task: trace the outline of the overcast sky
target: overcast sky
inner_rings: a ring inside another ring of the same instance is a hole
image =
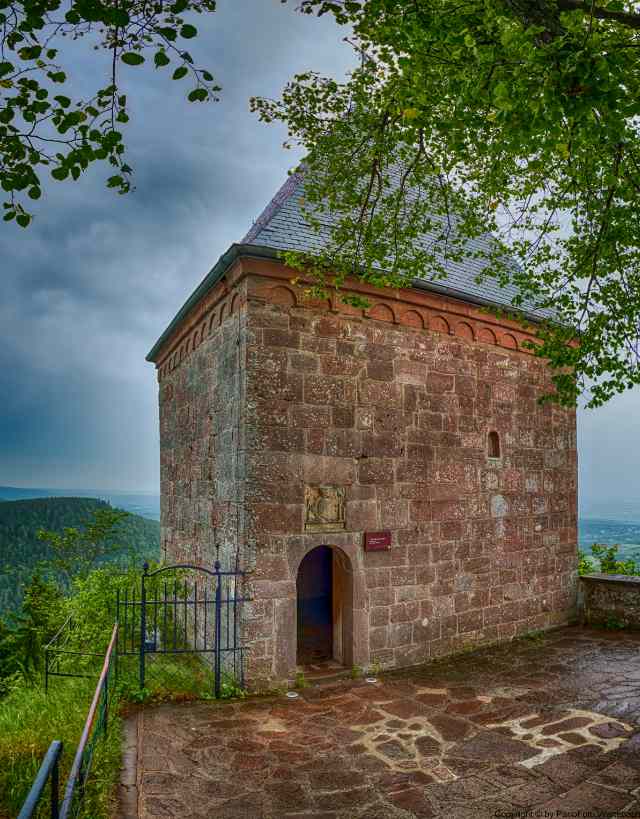
[[[122,75],[131,105],[132,121],[125,131],[130,164],[135,168],[136,192],[121,197],[103,187],[107,169],[93,169],[77,183],[51,184],[36,207],[37,219],[26,232],[12,225],[0,227],[2,286],[0,305],[0,485],[158,492],[159,453],[156,381],[154,367],[143,358],[188,295],[232,242],[239,241],[295,163],[296,156],[280,147],[285,135],[281,127],[262,125],[248,109],[250,95],[276,96],[295,72],[311,69],[340,76],[354,58],[329,16],[318,19],[294,13],[295,2],[283,5],[276,0],[221,0],[217,13],[197,21],[200,34],[190,49],[197,63],[211,69],[223,87],[221,103],[201,105],[184,101],[185,86],[150,68],[124,70]],[[640,489],[635,463],[640,452],[640,392],[626,394],[603,409],[579,416],[579,450],[583,507],[592,512],[599,497],[609,504],[634,503]],[[82,42],[73,45],[74,92],[83,93],[104,85],[106,64]]]

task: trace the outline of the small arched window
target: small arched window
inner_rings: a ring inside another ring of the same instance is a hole
[[[488,435],[488,458],[500,458],[500,441],[498,433],[495,431],[490,431]]]

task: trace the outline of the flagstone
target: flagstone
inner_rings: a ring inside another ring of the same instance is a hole
[[[467,656],[435,665],[430,679],[425,667],[384,677],[376,684],[347,680],[317,689],[304,689],[296,700],[275,696],[223,704],[213,702],[147,707],[132,715],[127,741],[126,770],[122,777],[120,819],[437,819],[486,819],[538,810],[554,815],[591,811],[613,816],[636,809],[640,790],[640,710],[634,688],[640,664],[640,635],[619,634],[615,637],[577,627],[550,633],[539,647],[514,642],[507,656],[504,648],[490,649],[472,663]],[[611,671],[612,648],[622,663]]]

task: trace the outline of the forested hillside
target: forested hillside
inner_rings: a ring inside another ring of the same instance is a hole
[[[81,528],[93,515],[96,510],[109,508],[108,503],[90,498],[56,497],[14,501],[0,501],[0,614],[17,609],[21,602],[21,584],[30,578],[32,571],[39,561],[51,558],[49,545],[37,538],[37,532],[41,529],[60,532],[67,527]],[[129,547],[143,558],[157,559],[159,555],[160,532],[158,522],[135,515],[129,515],[118,526],[118,542]]]

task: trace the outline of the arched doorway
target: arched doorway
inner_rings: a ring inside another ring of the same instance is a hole
[[[297,663],[304,666],[330,660],[349,666],[353,664],[353,581],[350,560],[341,549],[323,544],[311,550],[300,563],[297,575]]]

